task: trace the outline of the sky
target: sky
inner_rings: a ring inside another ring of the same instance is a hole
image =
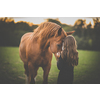
[[[84,20],[85,19],[87,24],[89,24],[90,21],[93,26],[93,19],[89,17],[14,17],[12,18],[16,21],[14,22],[23,21],[31,22],[35,24],[39,24],[45,21],[46,19],[51,18],[56,19],[57,18],[62,22],[60,23],[64,23],[70,25],[74,25],[75,21],[79,19],[83,19]]]

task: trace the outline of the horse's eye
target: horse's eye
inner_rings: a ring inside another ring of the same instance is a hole
[[[60,49],[61,45],[62,44],[57,44],[57,48],[58,46]]]

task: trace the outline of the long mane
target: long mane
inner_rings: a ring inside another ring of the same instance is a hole
[[[35,40],[39,39],[41,44],[39,45],[44,46],[46,42],[49,38],[57,36],[56,37],[58,36],[57,32],[58,34],[59,29],[62,29],[61,26],[58,25],[58,24],[50,22],[43,22],[45,23],[41,23],[34,31],[33,37]],[[66,32],[65,34],[64,30],[62,30],[65,36],[66,36]]]

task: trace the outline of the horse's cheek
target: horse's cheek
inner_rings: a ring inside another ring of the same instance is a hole
[[[52,53],[56,53],[57,52],[57,48],[56,45],[52,44],[50,45],[50,49]]]
[[[50,49],[53,54],[54,52],[53,47],[51,45]]]

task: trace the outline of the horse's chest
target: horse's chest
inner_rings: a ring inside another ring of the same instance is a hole
[[[46,57],[41,57],[39,60],[38,64],[40,65],[38,66],[42,66],[40,67],[48,65],[49,61],[50,60]]]
[[[50,65],[52,57],[52,53],[48,51],[42,52],[39,51],[40,53],[35,54],[30,57],[32,57],[31,60],[33,63],[33,65],[39,67],[48,66],[49,63]]]

